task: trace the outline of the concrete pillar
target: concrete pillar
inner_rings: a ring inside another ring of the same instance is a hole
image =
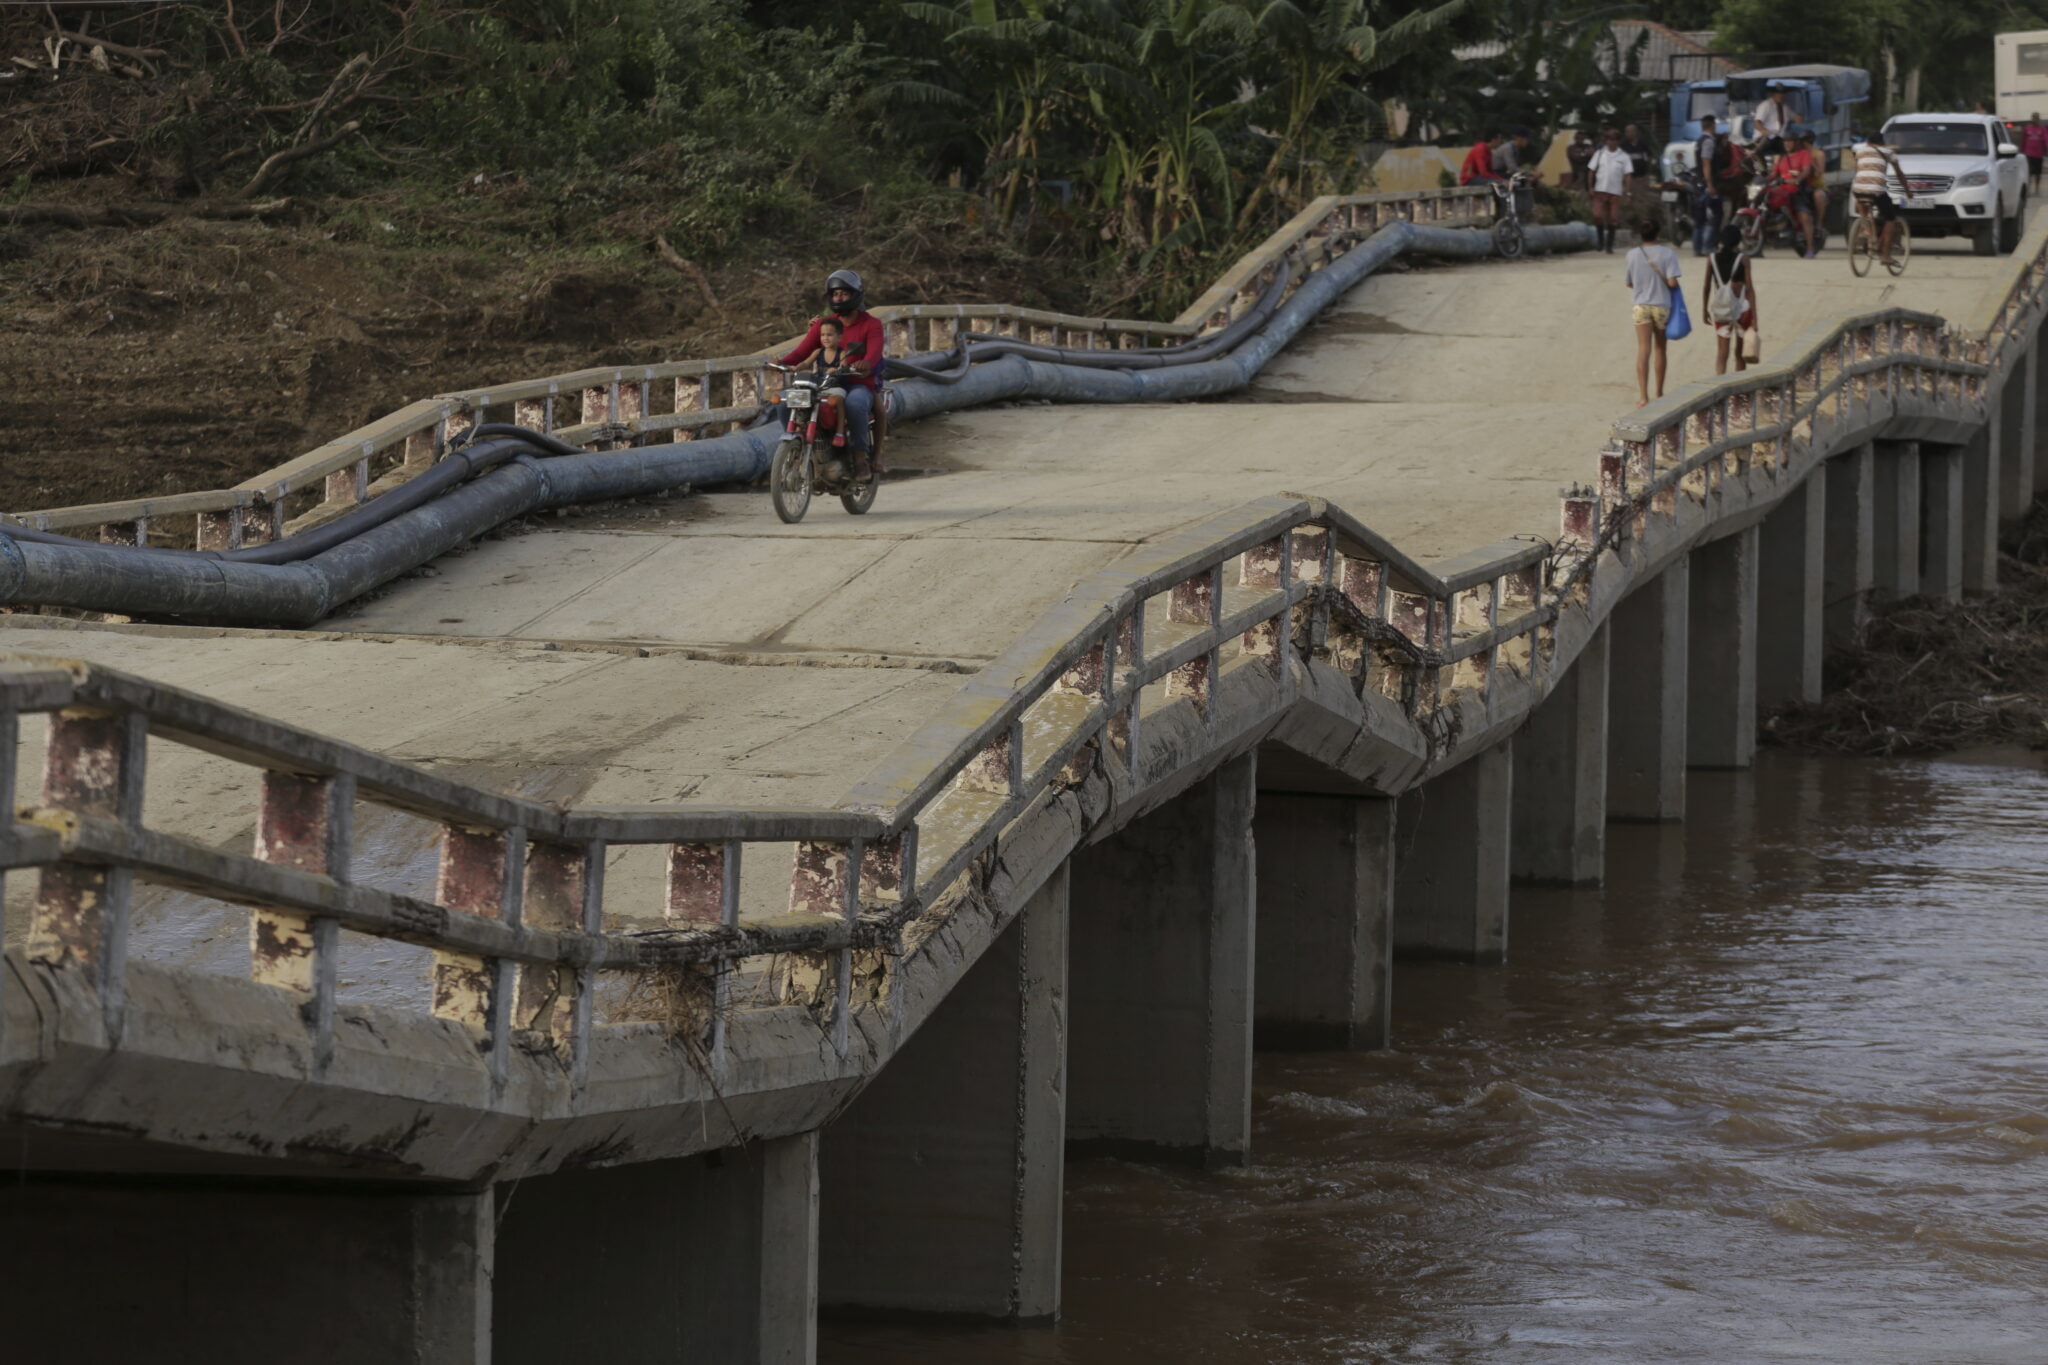
[[[2017,358],[2001,390],[1997,411],[2001,478],[2000,519],[2013,522],[2024,516],[2034,499],[2036,473],[2035,469],[2037,428],[2038,368],[2035,357],[2041,347],[2037,337],[2023,356]]]
[[[2041,448],[2048,443],[2048,422],[2039,421],[2039,409],[2041,402],[2048,399],[2048,376],[2044,376],[2043,370],[2048,368],[2048,345],[2044,345],[2038,330],[2031,351],[2033,374],[2030,387],[2029,408],[2032,418],[2030,426],[2034,439],[2030,457],[2035,492],[2048,488],[2048,452]]]
[[[1388,1045],[1396,802],[1393,798],[1261,791],[1255,822],[1258,859],[1255,1007],[1256,1046],[1280,1049],[1370,1049]]]
[[[1400,796],[1398,804],[1397,847],[1399,851],[1395,896],[1394,945],[1397,954],[1487,963],[1503,962],[1507,956],[1513,775],[1512,743],[1504,743],[1479,753]]]
[[[1062,865],[847,1110],[822,1131],[820,1153],[820,1302],[826,1309],[895,1314],[929,1313],[1050,1324],[1058,1315],[1065,1103],[1068,872]]]
[[[1608,819],[1628,821],[1676,821],[1684,819],[1688,707],[1689,565],[1683,556],[1620,602],[1608,623],[1612,634],[1607,787]]]
[[[1511,873],[1514,880],[1534,883],[1588,886],[1600,885],[1604,875],[1607,769],[1610,627],[1602,623],[1513,740]]]
[[[1255,755],[1231,760],[1207,779],[1072,859],[1069,977],[1068,1132],[1070,1154],[1122,1154],[1147,1159],[1191,1160],[1212,1167],[1244,1164],[1249,1149],[1255,892],[1252,827],[1255,798]]]
[[[1989,592],[1997,590],[1998,476],[1999,447],[1994,423],[1962,447],[1963,479],[1962,510],[1962,584],[1965,592]]]
[[[1791,491],[1759,526],[1758,700],[1761,710],[1772,711],[1791,702],[1820,700],[1822,692],[1824,577],[1827,465],[1816,466],[1801,486]]]
[[[1962,599],[1964,580],[1964,481],[1965,447],[1921,443],[1921,545],[1920,592],[1957,603]]]
[[[1915,442],[1878,441],[1875,452],[1873,567],[1876,598],[1880,600],[1908,597],[1920,591],[1921,473],[1920,446]]]
[[[369,1192],[339,1182],[141,1179],[19,1172],[0,1193],[0,1282],[7,1286],[6,1359],[25,1362],[205,1361],[210,1365],[259,1365],[286,1360],[316,1365],[387,1361],[402,1365],[488,1365],[492,1358],[494,1202],[490,1193],[413,1193],[384,1184]]]
[[[740,1365],[809,1365],[816,1352],[818,1186],[815,1132],[696,1156],[529,1178],[501,1188],[495,1326],[498,1365],[553,1365],[564,1360],[712,1360]]]
[[[1875,515],[1874,451],[1870,442],[1853,451],[1830,459],[1826,496],[1826,538],[1824,584],[1824,625],[1827,648],[1838,648],[1853,643],[1868,617],[1870,597],[1874,585],[1873,558]]]
[[[1686,728],[1687,762],[1690,767],[1737,769],[1750,767],[1754,759],[1757,733],[1757,643],[1759,528],[1754,526],[1698,547],[1689,556],[1690,595],[1688,618]]]

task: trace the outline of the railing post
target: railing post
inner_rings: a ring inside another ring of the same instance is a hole
[[[443,827],[436,895],[438,903],[452,912],[470,914],[515,926],[520,923],[525,837],[524,829],[481,830],[450,824]],[[439,950],[434,955],[432,1012],[481,1034],[494,1084],[503,1079],[507,1062],[512,963]]]
[[[743,846],[740,840],[672,843],[668,848],[665,923],[674,928],[737,927]],[[730,1009],[730,963],[700,968],[682,968],[677,973],[676,990],[696,993],[709,1017],[701,1041],[708,1048],[715,1074],[722,1074],[727,1017]]]
[[[600,841],[577,844],[528,841],[524,871],[523,918],[530,927],[566,935],[596,933],[601,926],[604,844]],[[517,1000],[513,1015],[513,1029],[545,1038],[555,1055],[568,1066],[573,1084],[580,1085],[586,1072],[591,1022],[593,974],[560,961],[551,966],[527,965],[519,970]]]
[[[43,867],[27,943],[29,960],[52,967],[79,969],[99,989],[109,1040],[119,1038],[123,1011],[127,941],[132,907],[133,871],[127,867],[61,862]],[[147,720],[138,712],[113,713],[88,707],[68,707],[49,719],[42,799],[49,808],[118,821],[132,829],[141,821],[147,745]]]
[[[791,887],[790,910],[796,914],[843,917],[851,923],[859,914],[859,871],[863,856],[861,839],[844,841],[800,841],[797,845]],[[850,945],[836,952],[830,1031],[835,1050],[843,1057],[849,1048],[853,954]],[[791,968],[789,983],[799,994],[809,993],[813,1006],[822,997],[823,953],[792,955],[813,960]]]
[[[355,779],[351,776],[320,777],[265,771],[254,842],[255,858],[344,883],[350,880]],[[332,1060],[339,923],[331,916],[309,916],[260,908],[253,909],[250,928],[252,980],[305,995],[305,1017],[313,1038],[315,1069],[323,1072]]]
[[[1169,591],[1169,619],[1177,623],[1196,625],[1212,632],[1220,623],[1222,596],[1222,567],[1220,563],[1174,585]],[[1213,693],[1218,661],[1218,651],[1213,639],[1209,650],[1172,671],[1168,678],[1167,695],[1169,699],[1181,696],[1189,697],[1205,723],[1211,719]]]

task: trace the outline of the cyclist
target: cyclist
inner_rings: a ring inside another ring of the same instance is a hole
[[[1852,189],[1859,214],[1873,214],[1881,226],[1880,251],[1882,263],[1889,268],[1892,264],[1892,253],[1898,235],[1899,205],[1890,192],[1891,183],[1895,179],[1903,191],[1905,181],[1897,157],[1886,147],[1882,129],[1870,132],[1852,148],[1856,168]]]

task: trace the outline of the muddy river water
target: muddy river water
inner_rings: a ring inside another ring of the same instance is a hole
[[[1252,1167],[1219,1175],[1092,1160],[1068,1166],[1063,1322],[1043,1331],[827,1323],[820,1359],[838,1365],[878,1362],[1442,1362],[2025,1362],[2048,1362],[2048,778],[2029,755],[1883,764],[1765,754],[1750,774],[1694,773],[1684,827],[1613,827],[1603,891],[1515,891],[1508,966],[1403,965],[1396,970],[1394,1047],[1379,1053],[1260,1055]]]

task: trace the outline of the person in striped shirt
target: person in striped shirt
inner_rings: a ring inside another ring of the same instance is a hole
[[[1894,178],[1903,190],[1904,178],[1896,156],[1885,146],[1883,133],[1880,129],[1869,132],[1864,140],[1852,148],[1856,169],[1852,189],[1859,211],[1873,211],[1881,225],[1881,260],[1889,267],[1898,231],[1899,207],[1889,191]]]

